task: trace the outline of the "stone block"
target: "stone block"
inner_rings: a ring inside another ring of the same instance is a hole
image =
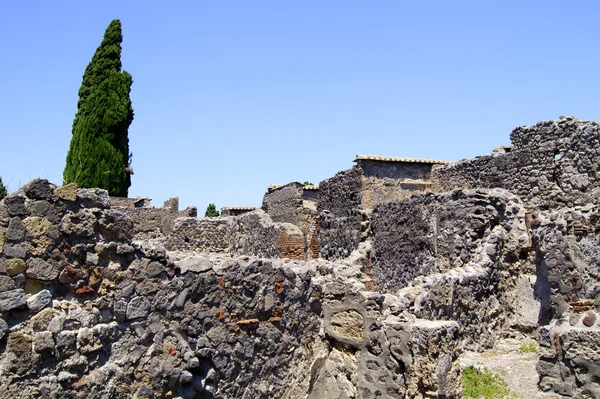
[[[0,292],[0,312],[8,311],[17,308],[25,306],[27,303],[25,295],[22,289],[9,290],[11,291]]]
[[[69,201],[74,202],[77,200],[77,193],[78,187],[76,183],[71,183],[69,184],[64,186],[58,187],[54,190],[54,193],[58,198]]]
[[[27,197],[31,199],[47,199],[51,198],[55,186],[48,182],[48,180],[44,179],[37,178],[24,185],[22,189]]]

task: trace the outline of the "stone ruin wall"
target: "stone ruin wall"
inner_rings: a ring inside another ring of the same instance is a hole
[[[326,259],[339,259],[348,257],[357,248],[362,238],[366,238],[361,234],[366,230],[365,223],[368,217],[362,208],[362,189],[361,172],[359,166],[354,166],[353,168],[345,171],[338,172],[335,176],[320,183],[320,200],[317,206],[320,220],[319,233],[319,242],[322,257]]]
[[[38,178],[0,202],[0,368],[0,397],[87,398],[91,397],[274,398],[380,397],[384,398],[445,396],[458,397],[460,388],[456,341],[459,326],[452,321],[434,322],[403,315],[383,294],[363,292],[360,269],[350,263],[338,264],[320,260],[305,262],[278,260],[273,246],[252,243],[271,231],[269,242],[276,238],[278,226],[260,211],[232,219],[230,231],[238,244],[227,254],[165,250],[168,240],[132,240],[135,232],[133,219],[120,210],[110,208],[106,190],[54,186]],[[182,218],[178,222],[195,220],[204,224],[207,219]],[[244,251],[271,259],[259,259]]]
[[[362,171],[362,208],[370,213],[377,205],[382,204],[409,197],[417,192],[431,191],[431,184],[430,179],[433,165],[429,164],[417,163],[388,162],[369,160],[359,160],[358,165]]]
[[[532,334],[537,325],[537,312],[528,312],[523,306],[539,308],[528,280],[536,271],[529,265],[530,249],[524,216],[525,210],[519,198],[501,189],[458,190],[452,193],[416,195],[407,199],[375,207],[371,221],[373,253],[372,273],[381,292],[401,292],[408,300],[406,307],[418,317],[437,320],[455,320],[461,325],[460,338],[468,348],[479,350],[489,348],[511,330]],[[525,282],[518,290],[519,300],[513,297],[520,279]]]
[[[295,236],[290,240],[295,242],[294,246],[299,245],[301,239],[304,249],[302,254],[298,254],[293,258],[300,259],[314,259],[319,257],[319,247],[318,234],[319,218],[316,208],[319,197],[319,190],[306,190],[304,184],[293,182],[288,184],[274,188],[270,188],[263,198],[263,202],[262,209],[271,217],[274,222],[281,223],[289,223],[298,227],[302,233],[302,237]]]
[[[555,121],[544,121],[530,127],[516,127],[510,135],[513,146],[509,152],[498,155],[481,156],[471,160],[463,160],[453,165],[437,169],[432,173],[435,186],[438,191],[450,191],[457,188],[503,188],[518,195],[528,206],[545,209],[552,207],[580,205],[592,202],[596,203],[600,190],[600,136],[597,123],[577,120],[571,116]]]
[[[163,206],[158,208],[152,207],[127,207],[113,204],[121,204],[112,198],[110,200],[114,208],[118,209],[132,218],[134,222],[134,233],[137,238],[142,239],[148,239],[162,237],[168,235],[173,229],[175,220],[179,217],[192,216],[197,216],[197,207],[189,207],[182,211],[179,211],[179,197],[173,197],[165,201]]]
[[[58,188],[39,178],[0,202],[0,364],[5,372],[0,375],[0,396],[87,397],[275,397],[290,398],[383,397],[459,397],[460,388],[458,357],[462,348],[485,349],[501,336],[535,332],[540,325],[540,388],[569,397],[597,397],[600,393],[600,361],[598,312],[600,308],[600,214],[596,193],[598,163],[589,162],[598,150],[597,124],[567,118],[513,131],[514,149],[506,154],[465,161],[433,172],[437,188],[447,193],[427,193],[377,205],[370,216],[364,210],[363,172],[355,167],[321,183],[319,246],[324,259],[299,261],[306,247],[301,230],[294,224],[276,222],[260,210],[237,217],[174,219],[172,230],[148,237],[124,211],[110,208],[106,191],[67,186]],[[509,166],[513,161],[529,174],[529,180],[518,180]],[[552,153],[553,168],[536,170],[541,159],[549,160]],[[492,188],[478,188],[476,181],[491,181],[498,177]],[[525,189],[525,183],[539,188],[538,198]],[[475,176],[474,164],[483,169]]]

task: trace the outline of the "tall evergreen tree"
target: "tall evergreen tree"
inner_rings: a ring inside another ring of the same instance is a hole
[[[1,200],[8,195],[8,191],[6,187],[3,183],[1,176],[0,178],[0,200]]]
[[[215,205],[211,203],[207,206],[207,208],[205,212],[205,217],[218,217],[219,215],[219,211],[217,211]]]
[[[128,129],[133,119],[133,109],[131,104],[130,93],[133,80],[129,73],[121,70],[121,51],[122,33],[120,20],[113,20],[106,29],[103,40],[85,70],[80,88],[77,109],[72,129],[72,137],[63,175],[64,183],[76,182],[80,187],[95,187],[107,189],[110,195],[126,197],[131,183],[130,175],[134,173],[130,168],[131,155],[129,151]]]

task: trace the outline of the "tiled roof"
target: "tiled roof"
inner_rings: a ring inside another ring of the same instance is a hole
[[[249,211],[258,209],[258,207],[254,206],[225,206],[220,209],[222,210],[237,210],[241,211],[243,210],[247,210]]]
[[[362,160],[380,161],[387,162],[412,163],[438,164],[447,164],[451,162],[440,160],[435,160],[419,158],[414,158],[392,157],[373,155],[357,155],[353,162],[356,162]]]
[[[304,185],[303,189],[306,190],[310,190],[317,191],[319,190],[319,186],[311,185]]]

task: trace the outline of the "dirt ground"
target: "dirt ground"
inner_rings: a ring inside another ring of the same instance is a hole
[[[506,381],[511,392],[516,393],[520,398],[527,399],[564,399],[564,397],[559,395],[541,392],[537,387],[538,377],[535,367],[538,359],[536,353],[519,353],[522,341],[515,339],[506,339],[497,343],[494,349],[489,351],[480,353],[474,352],[464,352],[460,359],[460,363],[463,368],[471,365],[483,367],[499,375]]]

